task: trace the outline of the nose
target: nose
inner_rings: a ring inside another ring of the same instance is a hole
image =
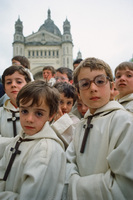
[[[93,91],[97,90],[97,87],[95,83],[93,82],[91,82],[90,85],[90,90]]]
[[[11,87],[16,87],[16,82],[14,81],[12,81]]]
[[[66,109],[67,108],[67,104],[64,103],[62,106],[63,109]]]
[[[121,82],[121,80],[125,80],[125,75],[123,75],[125,74],[121,75],[120,80]]]
[[[33,115],[34,114],[30,113],[26,116],[26,121],[32,123],[34,120]]]

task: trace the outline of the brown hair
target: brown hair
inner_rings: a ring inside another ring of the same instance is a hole
[[[104,61],[97,58],[91,57],[87,58],[85,60],[81,61],[77,68],[74,70],[73,75],[73,80],[75,85],[79,92],[78,83],[78,76],[80,72],[82,69],[83,68],[89,68],[91,71],[96,70],[105,70],[105,71],[107,75],[110,79],[110,81],[113,81],[113,76],[112,71],[109,65],[105,62]]]
[[[12,62],[14,60],[21,62],[19,63],[26,68],[30,69],[30,63],[28,59],[29,58],[27,58],[24,56],[17,55],[19,56],[15,56],[12,58]]]
[[[7,68],[6,68],[4,72],[3,71],[2,80],[3,87],[5,87],[5,76],[11,75],[15,73],[16,72],[17,72],[22,75],[24,76],[25,80],[27,83],[31,81],[31,79],[30,75],[24,67],[20,66],[11,66]]]
[[[49,115],[50,117],[58,111],[59,101],[59,97],[60,97],[59,93],[57,89],[49,85],[43,80],[35,80],[25,85],[19,92],[17,96],[16,103],[17,101],[17,105],[19,108],[20,101],[24,104],[28,103],[31,99],[32,101],[32,102],[31,106],[37,104],[35,105],[40,105],[44,100],[46,104],[47,104],[50,110],[50,114]]]
[[[46,70],[52,71],[51,72],[53,76],[56,72],[55,68],[52,66],[45,66],[43,69],[43,71]]]
[[[131,62],[123,62],[119,64],[115,69],[115,75],[117,72],[117,70],[125,70],[127,68],[131,70],[132,72],[133,70],[133,63]]]

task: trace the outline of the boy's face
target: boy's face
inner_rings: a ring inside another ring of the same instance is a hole
[[[116,87],[119,92],[119,97],[121,98],[131,93],[133,93],[133,71],[131,71],[131,70],[127,68],[122,70],[117,70],[116,74],[115,75],[115,83]]]
[[[20,111],[20,119],[21,125],[25,133],[25,134],[29,135],[33,135],[39,132],[42,128],[46,122],[52,119],[52,117],[49,117],[50,110],[49,108],[43,100],[43,102],[42,104],[38,106],[36,105],[31,106],[32,102],[32,100],[25,104],[23,105],[20,100],[20,107],[19,105]]]
[[[65,97],[63,93],[61,93],[60,96],[60,108],[63,114],[68,113],[71,111],[73,104],[73,98],[70,97],[70,98]]]
[[[82,100],[78,99],[77,102],[77,108],[79,112],[82,116],[84,116],[88,109],[88,106],[85,105]]]
[[[5,76],[5,86],[4,84],[6,94],[8,95],[11,100],[11,101],[16,107],[16,98],[18,93],[22,87],[26,84],[27,84],[27,83],[23,75],[22,75],[18,72],[17,71],[11,75]]]
[[[67,74],[61,74],[60,72],[56,72],[55,76],[56,82],[69,82],[69,80]]]
[[[49,81],[53,76],[51,71],[49,70],[44,70],[43,72],[43,76],[44,80],[45,80]]]
[[[107,81],[106,84],[99,87],[93,82],[91,82],[90,86],[91,87],[85,90],[81,90],[79,87],[79,93],[81,98],[85,105],[86,104],[89,108],[91,113],[94,114],[95,111],[99,108],[103,106],[109,102],[111,90],[109,81],[106,78],[105,80]],[[92,71],[88,68],[82,68],[78,76],[78,81],[85,79],[94,80],[94,78],[100,75],[105,75],[105,77],[107,76],[105,72],[105,70],[94,70]],[[99,80],[99,83],[101,83],[101,80]]]

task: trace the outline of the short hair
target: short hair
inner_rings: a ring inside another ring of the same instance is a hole
[[[18,107],[20,106],[20,101],[23,104],[25,104],[32,100],[32,102],[31,106],[35,105],[39,105],[38,106],[42,104],[42,102],[45,102],[48,107],[49,107],[50,111],[49,115],[50,117],[58,111],[59,101],[60,95],[57,89],[49,85],[48,84],[48,83],[43,80],[35,80],[25,85],[19,92],[17,96],[16,102]]]
[[[15,60],[19,61],[21,65],[25,67],[26,68],[30,69],[30,63],[28,59],[29,58],[27,58],[24,56],[23,56],[17,55],[19,56],[14,56],[12,59],[12,61]]]
[[[74,99],[73,100],[73,104],[74,104],[77,98],[76,88],[74,86],[67,82],[59,82],[55,83],[54,87],[58,89],[59,93],[63,93],[65,97],[70,98]]]
[[[110,67],[107,63],[100,59],[92,57],[88,57],[90,58],[86,58],[85,60],[81,61],[77,68],[74,70],[73,75],[73,79],[75,87],[78,89],[78,93],[79,92],[78,83],[78,76],[80,72],[83,68],[89,68],[91,71],[96,70],[105,70],[105,71],[107,75],[110,79],[110,81],[113,81],[113,76],[112,71]]]
[[[57,69],[56,68],[56,72],[58,72],[62,74],[66,74],[70,82],[72,79],[72,75],[73,71],[69,68],[65,67],[61,67]]]
[[[84,59],[79,58],[81,59],[77,59],[73,62],[73,66],[74,64],[78,64]]]
[[[45,66],[43,69],[43,71],[46,70],[52,71],[51,72],[53,76],[56,72],[55,68],[52,66]]]
[[[29,73],[24,67],[20,66],[15,66],[13,65],[5,69],[4,73],[3,71],[2,79],[2,83],[4,88],[5,88],[5,78],[6,76],[14,74],[16,72],[17,72],[22,75],[24,76],[25,80],[27,83],[31,81],[31,77]]]
[[[133,71],[133,63],[131,62],[126,61],[121,63],[115,68],[115,75],[117,71],[118,70],[125,70],[127,68]]]

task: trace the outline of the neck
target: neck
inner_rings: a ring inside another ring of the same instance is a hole
[[[15,104],[10,101],[12,105],[16,108],[17,108],[16,102]]]

